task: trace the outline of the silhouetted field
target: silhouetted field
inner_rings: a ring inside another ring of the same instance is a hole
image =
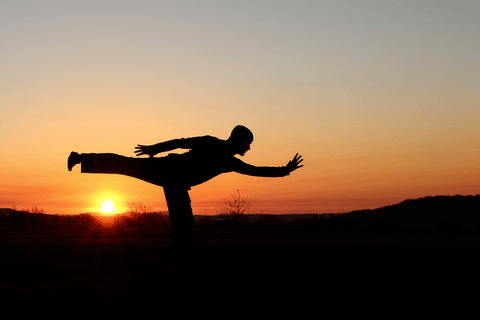
[[[4,306],[2,312],[19,318],[45,316],[76,318],[133,317],[150,316],[165,319],[207,316],[211,318],[307,317],[320,318],[326,317],[353,318],[364,316],[374,319],[403,316],[460,316],[478,312],[480,259],[477,235],[396,234],[325,232],[280,228],[274,229],[199,227],[194,232],[194,262],[189,272],[178,272],[173,268],[170,235],[167,228],[142,228],[126,230],[106,229],[70,231],[4,231],[0,237],[0,300]]]
[[[57,317],[66,318],[158,318],[165,319],[206,317],[210,319],[311,318],[354,318],[367,317],[371,319],[426,317],[472,317],[480,315],[478,304],[480,300],[480,260],[479,233],[474,229],[425,228],[385,229],[362,226],[353,229],[350,223],[324,219],[332,225],[321,224],[320,218],[307,218],[294,224],[262,223],[223,227],[203,222],[194,228],[193,245],[194,255],[191,270],[177,271],[173,266],[169,226],[147,227],[72,227],[68,229],[4,228],[0,233],[0,298],[3,314],[17,318]]]

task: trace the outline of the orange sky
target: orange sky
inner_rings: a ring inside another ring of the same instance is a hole
[[[45,212],[73,214],[98,210],[106,198],[112,199],[118,213],[127,210],[127,203],[142,203],[156,210],[166,210],[163,189],[129,177],[81,174],[77,166],[71,173],[66,170],[67,155],[73,150],[80,152],[111,152],[133,157],[135,144],[151,144],[175,138],[208,135],[227,138],[234,125],[244,124],[256,135],[252,148],[242,159],[252,165],[284,166],[297,152],[304,156],[304,167],[285,178],[258,178],[229,173],[193,188],[191,194],[194,212],[198,214],[222,213],[221,200],[238,190],[253,202],[251,213],[343,212],[357,209],[374,208],[428,195],[478,194],[480,177],[480,76],[479,5],[468,1],[387,3],[383,1],[358,1],[240,2],[212,2],[207,5],[196,1],[166,3],[153,1],[49,2],[6,2],[0,11],[2,58],[0,62],[0,207],[43,208]]]

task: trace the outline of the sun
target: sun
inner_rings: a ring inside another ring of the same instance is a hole
[[[109,200],[105,200],[102,205],[101,209],[103,213],[112,213],[115,209],[114,205],[113,205],[112,201]]]

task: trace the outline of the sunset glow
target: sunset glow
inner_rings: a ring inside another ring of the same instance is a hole
[[[113,204],[110,200],[105,200],[103,203],[101,210],[104,213],[112,213],[115,209],[114,205]]]
[[[238,190],[253,203],[251,213],[322,213],[374,208],[424,196],[480,194],[480,54],[478,1],[271,1],[251,2],[237,1],[205,3],[201,1],[118,1],[78,2],[54,0],[49,2],[25,1],[7,1],[1,4],[0,17],[2,56],[0,63],[0,208],[21,208],[38,207],[51,214],[76,214],[88,212],[119,213],[128,211],[128,203],[141,203],[157,211],[167,211],[163,188],[129,177],[116,175],[81,173],[79,165],[68,171],[66,160],[71,151],[82,153],[114,153],[133,158],[136,144],[149,145],[172,139],[208,135],[226,139],[235,125],[242,124],[251,129],[255,137],[250,150],[241,159],[247,163],[260,166],[284,166],[297,152],[304,157],[304,167],[283,178],[258,178],[228,172],[192,189],[190,193],[194,214],[222,214],[221,200]],[[107,199],[116,207],[103,207]]]

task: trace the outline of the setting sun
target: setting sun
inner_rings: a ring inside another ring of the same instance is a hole
[[[103,204],[101,209],[103,213],[111,213],[113,212],[115,208],[113,204],[110,200],[105,200],[103,203]]]

